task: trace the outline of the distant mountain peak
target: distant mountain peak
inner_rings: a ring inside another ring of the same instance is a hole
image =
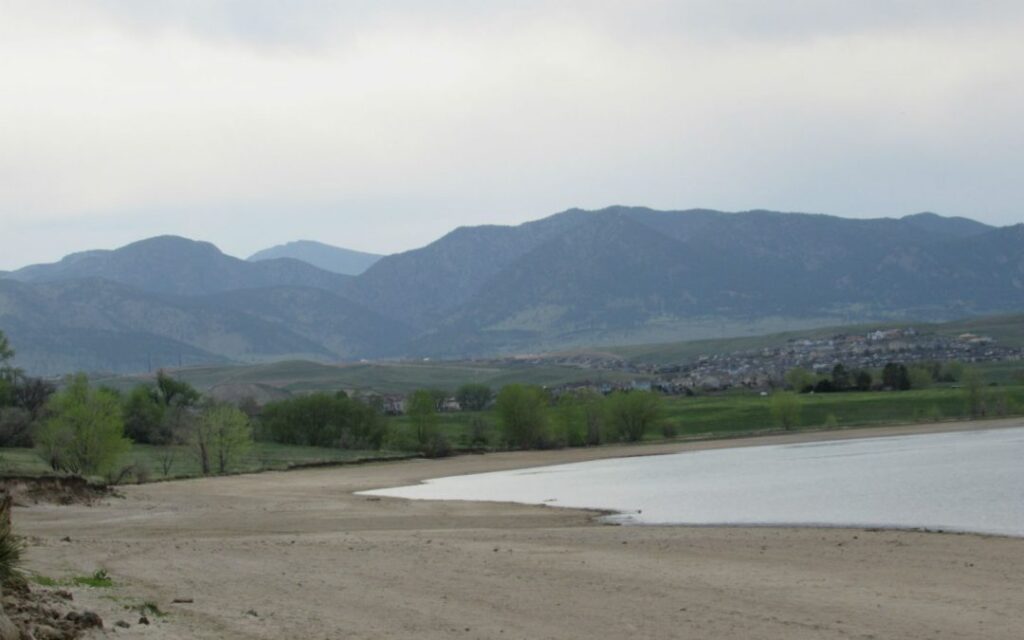
[[[144,370],[155,362],[249,361],[302,357],[327,361],[366,357],[438,357],[538,351],[559,348],[732,336],[819,325],[917,318],[937,319],[1022,311],[1024,302],[1024,225],[995,228],[970,220],[926,212],[899,218],[848,219],[825,215],[759,211],[727,213],[704,209],[657,211],[641,207],[616,206],[595,211],[573,209],[522,224],[462,227],[423,247],[383,258],[359,276],[340,275],[312,265],[308,251],[322,250],[333,256],[357,253],[311,241],[292,242],[246,261],[222,254],[214,245],[175,236],[151,238],[111,251],[82,252],[55,264],[31,266],[0,278],[0,324],[19,351],[19,365],[29,370],[59,373],[75,367]]]
[[[993,229],[993,227],[968,218],[953,216],[949,217],[928,211],[907,215],[899,219],[903,222],[933,233],[954,237],[967,237],[980,234]]]
[[[7,274],[6,278],[27,282],[55,282],[96,278],[130,286],[141,291],[181,295],[200,295],[240,289],[249,289],[283,285],[317,287],[332,291],[339,291],[347,282],[346,276],[328,272],[306,263],[293,260],[252,263],[224,254],[214,244],[171,235],[163,235],[137,241],[113,250],[91,251],[72,254],[55,263],[29,266]]]
[[[355,276],[362,273],[380,259],[380,255],[357,251],[310,240],[297,240],[278,245],[259,251],[248,258],[249,262],[254,262],[284,258],[289,258],[301,261],[327,271],[339,274]]]

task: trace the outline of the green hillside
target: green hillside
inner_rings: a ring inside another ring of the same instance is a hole
[[[955,336],[965,333],[973,333],[991,337],[1000,345],[1008,347],[1024,347],[1024,315],[1001,315],[940,323],[883,323],[831,326],[813,329],[775,333],[757,336],[605,347],[600,348],[600,352],[614,355],[635,363],[665,364],[690,362],[700,356],[734,352],[780,346],[793,339],[818,339],[840,334],[859,334],[881,329],[912,327],[920,333],[930,333],[946,336]]]

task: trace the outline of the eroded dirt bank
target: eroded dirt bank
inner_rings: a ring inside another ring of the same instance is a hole
[[[74,587],[75,601],[98,611],[110,625],[121,618],[132,625],[116,631],[116,637],[219,638],[670,638],[1019,638],[1024,627],[1024,539],[886,531],[755,528],[619,527],[600,525],[586,512],[502,504],[404,501],[353,496],[357,490],[412,483],[430,477],[607,457],[770,442],[907,433],[908,429],[869,430],[689,444],[501,454],[184,481],[126,488],[123,497],[106,499],[97,505],[35,506],[15,509],[16,528],[32,540],[26,563],[38,573],[57,578],[107,570],[116,584],[112,589]],[[168,614],[149,625],[137,625],[131,608],[149,601]],[[917,431],[1021,425],[1015,421],[910,428]]]

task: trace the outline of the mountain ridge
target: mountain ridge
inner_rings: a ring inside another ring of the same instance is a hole
[[[111,251],[80,252],[50,265],[34,265],[0,277],[0,329],[7,330],[20,353],[19,365],[53,371],[53,364],[111,367],[121,372],[139,365],[147,349],[167,354],[179,348],[185,359],[245,362],[300,357],[327,362],[357,358],[462,357],[580,346],[705,338],[870,321],[954,318],[1024,310],[1024,224],[1000,227],[927,213],[894,218],[850,219],[820,214],[785,213],[762,210],[734,213],[702,209],[659,211],[642,207],[616,206],[594,211],[571,209],[520,225],[460,227],[421,248],[383,257],[358,276],[338,275],[291,258],[279,258],[249,262],[223,255],[214,245],[175,237],[152,238]],[[117,331],[130,337],[131,350],[111,344]],[[60,340],[42,334],[46,327]]]
[[[349,277],[328,272],[298,260],[282,258],[251,263],[224,254],[212,243],[192,240],[178,236],[164,235],[138,241],[113,250],[99,250],[74,253],[55,263],[32,265],[10,272],[5,278],[28,282],[51,282],[94,277],[131,286],[143,291],[184,295],[200,295],[230,290],[294,284],[304,286],[312,286],[337,291],[345,286]]]
[[[364,272],[382,257],[381,255],[353,250],[310,240],[297,240],[273,246],[255,253],[247,258],[250,263],[279,258],[288,258],[302,261],[329,272],[352,276],[359,275]]]

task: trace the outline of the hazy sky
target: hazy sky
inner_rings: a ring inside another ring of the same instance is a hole
[[[423,245],[458,225],[521,222],[574,206],[597,208],[616,203],[678,208],[802,210],[860,217],[896,216],[928,209],[1004,225],[1024,221],[1024,1],[906,0],[458,1],[81,0],[66,2],[0,0],[0,269],[55,259],[73,250],[114,247],[152,234],[173,233],[210,240],[237,256],[280,242],[308,237],[361,250],[390,252]]]

